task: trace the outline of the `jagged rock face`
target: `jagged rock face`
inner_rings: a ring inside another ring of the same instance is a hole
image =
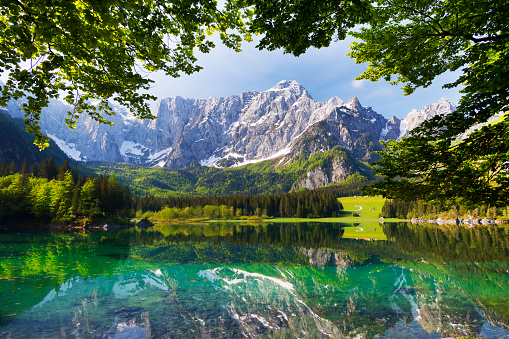
[[[379,158],[374,152],[382,149],[379,141],[391,136],[397,134],[396,130],[399,129],[399,120],[395,117],[392,124],[382,116],[374,111],[369,107],[361,107],[358,99],[355,97],[348,101],[346,105],[337,107],[324,118],[306,130],[292,145],[291,151],[285,157],[285,162],[296,156],[301,152],[311,154],[320,151],[324,152],[329,150],[334,146],[339,145],[350,152],[355,159],[361,160],[369,162]]]
[[[343,103],[340,99],[335,97],[326,102],[316,102],[302,86],[295,82],[281,82],[275,87],[256,96],[244,110],[240,120],[232,126],[231,133],[232,140],[228,148],[223,151],[222,156],[234,158],[237,154],[241,154],[248,160],[259,160],[273,157],[286,148],[310,126],[326,117],[334,108]]]
[[[344,147],[357,160],[370,161],[378,159],[374,152],[382,149],[378,140],[396,139],[433,114],[444,114],[454,109],[453,105],[444,99],[419,111],[413,111],[402,121],[394,117],[388,120],[368,107],[363,107],[355,96],[345,103],[336,96],[325,102],[315,101],[303,86],[295,81],[282,81],[270,89],[262,92],[251,91],[228,97],[203,99],[166,98],[159,101],[154,110],[155,120],[139,120],[123,108],[114,106],[115,115],[106,118],[115,124],[110,126],[100,124],[88,115],[79,117],[75,130],[68,129],[64,122],[70,107],[58,101],[52,101],[41,115],[42,131],[55,140],[61,149],[74,159],[86,161],[105,161],[134,163],[149,166],[164,166],[172,168],[179,168],[197,165],[208,166],[229,167],[284,156],[284,164],[288,163],[297,154],[328,150],[336,145]],[[14,116],[21,116],[21,101],[9,103],[9,113]],[[327,178],[335,175],[327,172]]]
[[[219,150],[225,147],[230,138],[227,132],[232,123],[238,120],[243,108],[258,92],[245,92],[240,95],[216,99],[217,98],[201,99],[197,100],[185,99],[185,106],[188,110],[183,115],[185,118],[178,117],[182,110],[177,107],[175,107],[167,113],[172,115],[172,124],[162,122],[160,129],[165,130],[169,125],[171,131],[175,131],[173,142],[173,149],[166,161],[165,166],[175,168],[187,167],[194,162],[203,165],[212,165],[214,159],[219,157]],[[176,125],[183,120],[185,121],[180,126]]]
[[[293,81],[283,81],[267,91],[243,93],[239,96],[217,99],[217,108],[209,114],[203,114],[189,130],[184,130],[181,140],[170,155],[165,165],[174,168],[185,167],[196,161],[203,165],[211,165],[215,164],[222,167],[229,167],[248,162],[258,161],[277,156],[310,126],[314,123],[321,120],[335,108],[343,103],[339,98],[335,97],[326,102],[316,102],[301,85]]]
[[[41,125],[44,132],[50,137],[56,141],[60,148],[66,152],[69,156],[77,160],[84,160],[140,163],[132,156],[147,150],[147,149],[134,150],[134,145],[129,145],[130,137],[136,135],[139,131],[138,126],[142,125],[142,121],[137,121],[129,117],[123,108],[117,107],[113,107],[116,115],[106,118],[115,124],[110,126],[99,123],[88,115],[84,115],[79,118],[76,125],[76,130],[71,130],[66,126],[65,121],[69,107],[57,101],[53,101],[46,110],[51,110],[52,114],[41,114]],[[121,150],[125,150],[122,155]]]
[[[418,111],[415,109],[410,112],[401,122],[401,132],[400,137],[405,136],[409,132],[426,120],[430,119],[435,116],[448,114],[454,112],[456,108],[450,101],[442,97],[438,102],[430,105],[425,106],[424,108]]]
[[[355,266],[356,262],[346,253],[342,252],[335,252],[329,249],[314,249],[298,248],[298,252],[305,257],[309,258],[309,262],[312,266],[320,268],[327,267],[337,267],[344,268],[351,267]]]
[[[323,186],[327,186],[335,182],[343,182],[348,177],[356,173],[362,173],[366,169],[359,167],[357,162],[345,155],[343,156],[334,157],[331,161],[324,164],[324,166],[316,166],[307,172],[305,177],[301,181],[297,183],[295,188],[304,187],[310,189],[315,189]]]

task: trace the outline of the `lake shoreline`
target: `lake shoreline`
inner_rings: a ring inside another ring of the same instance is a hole
[[[422,224],[427,223],[443,225],[463,225],[473,227],[473,226],[482,225],[507,224],[507,220],[505,219],[478,218],[472,218],[460,218],[450,219],[438,218],[434,219],[414,218],[405,221],[415,224]]]

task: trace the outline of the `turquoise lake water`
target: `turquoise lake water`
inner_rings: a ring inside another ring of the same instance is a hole
[[[211,223],[196,225],[160,225],[145,230],[133,229],[88,233],[0,232],[0,338],[448,338],[462,336],[493,338],[509,338],[509,229],[495,226],[477,228],[424,226],[390,223],[382,225],[388,240],[370,241],[343,238],[343,225],[322,223],[272,224]]]

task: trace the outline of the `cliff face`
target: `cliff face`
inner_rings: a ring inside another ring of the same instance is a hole
[[[322,163],[308,170],[304,178],[295,185],[295,188],[304,187],[308,189],[313,189],[324,186],[327,186],[333,183],[340,183],[350,176],[356,173],[367,174],[367,168],[357,161],[346,155],[340,155],[338,156],[334,156]]]
[[[326,102],[318,102],[312,99],[308,92],[299,83],[292,81],[282,81],[272,88],[263,92],[245,92],[238,96],[217,99],[213,98],[208,99],[200,115],[184,129],[180,131],[180,139],[166,161],[165,166],[173,168],[188,167],[193,161],[205,166],[229,167],[276,157],[286,153],[294,140],[315,123],[324,119],[334,108],[344,103],[339,99],[333,98]]]
[[[401,128],[400,129],[401,132],[400,137],[407,135],[409,132],[426,120],[430,119],[438,115],[445,115],[455,111],[456,107],[451,102],[444,98],[441,98],[438,102],[426,106],[420,110],[413,109],[400,123]]]

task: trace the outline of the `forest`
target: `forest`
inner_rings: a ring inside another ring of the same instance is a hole
[[[228,219],[244,217],[262,218],[273,217],[298,217],[303,218],[334,217],[339,215],[342,207],[336,195],[326,190],[304,190],[290,193],[271,195],[234,195],[199,197],[175,197],[133,196],[128,186],[121,185],[115,174],[94,176],[80,175],[77,167],[72,169],[67,160],[57,167],[53,158],[42,160],[40,165],[35,162],[30,166],[26,159],[20,167],[13,161],[8,165],[4,160],[0,166],[0,218],[17,220],[31,218],[47,222],[52,221],[59,224],[82,221],[96,222],[108,218],[126,219],[134,216],[151,218],[155,215],[163,220],[181,220],[194,218],[215,219]]]
[[[428,204],[421,200],[387,199],[381,211],[380,216],[386,218],[410,219],[415,218],[433,219],[440,218],[451,219],[472,217],[498,219],[507,219],[508,214],[508,210],[507,206],[503,207],[493,207],[486,205],[480,205],[472,207],[468,207],[463,205],[453,205],[451,207],[440,204]]]
[[[187,219],[193,216],[211,219],[228,219],[245,216],[268,217],[292,217],[305,218],[334,217],[338,216],[343,208],[336,196],[329,192],[321,190],[305,190],[301,191],[275,195],[235,195],[200,197],[181,197],[157,198],[153,196],[139,197],[134,196],[132,201],[138,216],[152,216],[152,212],[160,212],[164,215],[163,219]]]
[[[4,160],[0,166],[0,219],[14,220],[31,219],[59,224],[90,221],[96,222],[110,218],[118,218],[118,221],[134,217],[164,221],[180,220],[219,219],[259,219],[280,217],[285,218],[305,218],[338,217],[343,207],[338,198],[344,196],[361,195],[363,186],[377,181],[367,181],[355,178],[350,184],[334,185],[313,190],[304,189],[290,193],[257,195],[253,194],[165,197],[149,195],[137,196],[133,194],[128,186],[123,186],[115,174],[85,175],[79,173],[78,167],[72,168],[67,160],[57,167],[53,157],[42,161],[40,165],[35,161],[31,166],[27,159],[18,167],[14,160],[8,165]],[[507,219],[508,213],[507,207],[492,207],[488,205],[469,207],[461,205],[432,205],[420,200],[391,199],[386,201],[380,213],[380,217],[406,219],[417,218],[432,219],[441,218],[450,219],[471,217],[501,219]]]
[[[128,187],[120,185],[115,176],[101,175],[97,177],[80,175],[77,169],[71,169],[66,159],[59,167],[52,157],[42,161],[40,165],[36,162],[30,167],[26,158],[18,170],[14,161],[8,166],[4,161],[0,167],[0,218],[18,220],[34,218],[38,221],[48,222],[52,221],[59,224],[76,222],[97,221],[109,218],[117,218],[124,219],[130,216],[132,196]]]

